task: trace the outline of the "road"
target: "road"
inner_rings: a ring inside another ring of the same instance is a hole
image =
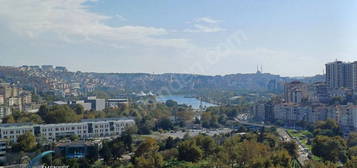
[[[187,134],[192,137],[192,136],[196,136],[200,134],[205,134],[209,136],[219,135],[222,134],[231,133],[232,131],[232,129],[228,128],[223,128],[219,129],[188,129],[188,130],[183,132],[183,131],[172,132],[162,133],[155,133],[151,135],[146,135],[152,137],[156,139],[165,139],[169,137],[176,138],[182,138]]]
[[[288,142],[293,141],[297,144],[298,148],[298,156],[297,160],[301,163],[300,164],[304,165],[304,163],[308,160],[309,160],[308,156],[309,152],[304,147],[298,139],[292,137],[287,133],[286,129],[282,128],[277,128],[277,131],[279,135],[282,139],[284,141]],[[246,121],[241,121],[243,120],[236,119],[236,121],[244,125],[257,126],[269,128],[274,126],[271,125],[259,124],[255,123],[251,123]]]

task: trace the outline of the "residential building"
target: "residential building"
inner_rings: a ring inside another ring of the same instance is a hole
[[[5,99],[3,95],[0,95],[0,105],[3,105],[5,103]]]
[[[11,113],[11,108],[10,108],[7,106],[0,106],[0,119],[1,119],[11,114],[12,112]]]
[[[331,98],[330,97],[329,89],[326,83],[322,82],[315,82],[317,83],[313,83],[309,88],[309,101],[313,103],[322,103],[326,104],[329,103]]]
[[[289,122],[287,123],[289,124],[294,123],[298,121],[306,121],[307,119],[307,115],[312,112],[312,107],[310,106],[305,106],[294,104],[284,103],[286,104],[278,104],[274,106],[274,113],[275,119],[285,121]]]
[[[1,139],[0,142],[0,162],[4,163],[6,160],[6,156],[7,142],[6,140]]]
[[[67,72],[67,71],[66,67],[60,66],[56,66],[55,69],[55,71],[62,72]]]
[[[54,71],[54,66],[52,65],[42,65],[41,68],[43,71]]]
[[[261,103],[257,104],[256,104],[254,108],[255,114],[255,120],[258,121],[265,121],[265,104]]]
[[[289,103],[295,103],[299,104],[308,99],[308,85],[302,82],[298,81],[292,81],[294,82],[286,83],[284,86],[284,97],[286,102]]]
[[[83,120],[77,123],[70,123],[48,124],[34,124],[26,123],[4,124],[0,124],[0,139],[7,139],[13,142],[16,142],[18,137],[28,131],[32,132],[36,136],[41,136],[45,138],[50,141],[55,141],[59,138],[73,136],[71,135],[76,135],[83,139],[93,138],[97,137],[120,136],[123,131],[130,126],[135,125],[135,121],[133,119],[125,118],[106,118],[102,119]]]
[[[336,62],[327,63],[326,66],[326,82],[329,87],[332,88],[336,89],[341,88],[351,88],[352,90],[353,84],[353,77],[352,73],[353,67],[351,63],[347,63],[340,61],[334,61]]]
[[[357,61],[356,61],[352,63],[352,75],[353,83],[352,81],[353,85],[353,89],[355,94],[357,94]]]

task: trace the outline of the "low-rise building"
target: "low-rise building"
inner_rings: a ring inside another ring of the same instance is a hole
[[[60,143],[56,145],[55,152],[60,155],[63,156],[68,159],[79,158],[85,158],[83,157],[91,158],[93,157],[98,158],[99,151],[102,145],[100,142],[92,141],[79,141],[81,142],[76,142]]]
[[[109,108],[117,108],[121,106],[122,105],[128,104],[128,99],[107,99],[106,103],[106,107]]]
[[[101,119],[83,120],[77,123],[70,123],[48,124],[31,124],[27,123],[5,124],[0,124],[0,138],[7,139],[11,141],[16,142],[18,137],[28,131],[32,132],[36,136],[41,136],[45,138],[50,141],[55,141],[59,138],[75,135],[79,136],[81,139],[85,139],[97,137],[118,136],[128,127],[135,125],[135,121],[133,119],[125,118],[104,118],[106,119]]]

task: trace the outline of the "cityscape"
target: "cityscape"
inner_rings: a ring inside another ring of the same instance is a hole
[[[21,1],[0,0],[0,91],[0,167],[9,168],[258,168],[357,168],[357,47],[356,35],[357,3],[353,1],[283,1],[277,0],[257,1],[235,0],[219,1],[183,1],[103,0],[25,0]]]

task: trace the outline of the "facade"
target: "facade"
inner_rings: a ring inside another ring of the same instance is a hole
[[[327,63],[326,66],[326,82],[330,88],[335,89],[341,88],[345,88],[356,89],[357,87],[357,74],[356,76],[357,70],[357,64],[356,62],[352,63],[347,63],[340,61],[334,61],[336,62]]]
[[[106,99],[98,99],[95,97],[88,97],[86,101],[84,102],[89,103],[91,103],[91,109],[96,111],[100,111],[104,110],[106,105],[105,100]]]
[[[106,103],[106,107],[109,108],[117,108],[121,106],[119,105],[128,104],[128,99],[107,99]]]
[[[357,129],[357,117],[356,119],[357,113],[357,106],[352,104],[348,104],[350,105],[342,105],[336,106],[336,113],[337,117],[336,118],[338,123],[344,128]]]
[[[0,105],[3,105],[5,102],[4,96],[2,95],[0,95]]]
[[[83,107],[85,111],[90,111],[92,108],[92,104],[90,103],[85,103],[85,101],[81,100],[80,101],[76,101],[75,104],[83,105],[81,106]]]
[[[286,83],[284,86],[284,97],[286,102],[289,103],[295,103],[299,104],[303,102],[303,101],[308,99],[308,85],[302,82],[298,81],[292,81],[294,82]]]
[[[55,69],[55,71],[62,72],[66,72],[67,71],[66,67],[60,66],[56,66]]]
[[[52,65],[42,65],[41,68],[43,71],[53,71],[54,70],[54,66]]]
[[[3,140],[0,140],[0,162],[5,162],[6,160],[6,155],[7,141]]]
[[[279,104],[274,106],[274,113],[275,119],[285,121],[291,122],[302,121],[306,121],[307,119],[308,114],[312,112],[312,108],[309,106],[304,106],[293,104]]]
[[[77,142],[63,143],[57,144],[55,149],[56,153],[61,155],[68,159],[79,158],[89,157],[92,155],[98,155],[99,150],[101,147],[101,143],[99,142],[92,142],[84,141],[82,142]],[[96,158],[99,156],[91,156]]]
[[[24,123],[10,124],[0,124],[0,138],[4,139],[8,139],[11,141],[16,142],[18,137],[28,131],[32,132],[35,136],[39,137],[41,136],[45,138],[50,141],[55,141],[59,138],[64,137],[75,135],[79,136],[81,139],[85,139],[97,137],[118,136],[128,127],[135,125],[135,121],[133,119],[123,118],[106,118],[108,119],[103,119],[83,120],[77,123],[71,123],[49,124],[44,124],[36,125]]]
[[[329,103],[330,99],[331,99],[329,89],[326,83],[322,82],[315,82],[317,83],[313,83],[309,88],[309,101],[313,103]]]
[[[353,83],[352,81],[353,85],[353,90],[356,91],[357,91],[357,61],[356,61],[352,63],[352,77]]]
[[[0,119],[1,119],[11,114],[12,112],[11,113],[11,108],[10,108],[6,106],[0,106]]]
[[[265,115],[265,104],[262,103],[260,104],[255,105],[254,109],[255,113],[255,120],[258,121],[265,121],[266,116]]]

